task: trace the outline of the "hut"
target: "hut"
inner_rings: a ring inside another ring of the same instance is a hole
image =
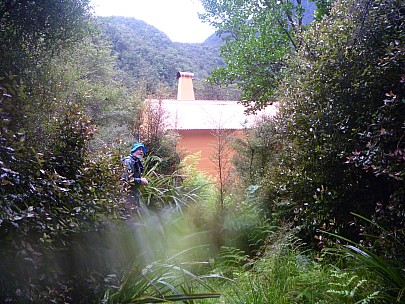
[[[247,115],[245,112],[245,107],[236,101],[214,100],[195,100],[192,81],[194,74],[189,72],[177,72],[178,84],[178,92],[176,100],[165,99],[161,100],[150,100],[149,102],[160,104],[167,115],[166,128],[177,132],[180,136],[177,148],[183,154],[192,154],[200,152],[202,156],[197,167],[202,171],[214,177],[217,175],[217,169],[212,159],[218,144],[218,131],[235,136],[243,136],[245,130],[252,127],[257,119],[263,115],[272,116],[276,114],[277,110],[276,104],[269,106],[264,110],[254,115]],[[231,157],[230,153],[227,157]]]

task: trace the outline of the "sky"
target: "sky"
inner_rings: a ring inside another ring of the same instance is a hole
[[[198,17],[198,12],[204,12],[201,3],[197,0],[91,0],[96,16],[118,16],[133,17],[137,19],[142,20],[163,32],[174,42],[197,43],[201,43],[214,33],[214,29],[207,24],[202,23]]]

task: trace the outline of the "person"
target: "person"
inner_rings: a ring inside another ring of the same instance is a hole
[[[147,185],[148,183],[147,179],[142,176],[143,171],[144,167],[141,161],[142,157],[146,154],[147,150],[144,145],[144,144],[139,142],[135,142],[132,147],[128,156],[124,158],[124,164],[128,171],[125,177],[127,181],[130,181],[131,185],[127,201],[132,204],[139,207],[140,205],[140,194],[139,187],[142,185]]]

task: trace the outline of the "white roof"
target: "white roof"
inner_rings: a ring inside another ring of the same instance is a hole
[[[274,105],[268,106],[263,110],[255,115],[246,115],[244,106],[235,101],[205,100],[192,100],[188,101],[169,100],[161,100],[162,106],[167,115],[167,128],[177,130],[208,129],[241,129],[253,127],[255,121],[264,115],[269,116],[274,116],[278,108]],[[158,104],[160,100],[149,100],[153,103]]]

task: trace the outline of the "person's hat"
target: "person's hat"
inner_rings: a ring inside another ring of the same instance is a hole
[[[131,152],[131,153],[135,151],[139,148],[143,148],[143,151],[145,155],[147,151],[147,150],[144,145],[144,144],[139,142],[135,142],[133,145],[133,146],[130,152]]]

